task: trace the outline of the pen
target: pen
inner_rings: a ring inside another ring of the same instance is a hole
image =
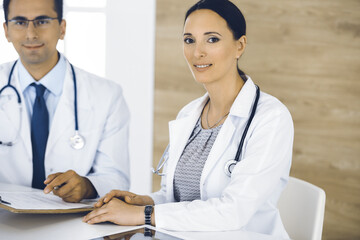
[[[53,189],[55,190],[59,190],[60,188],[66,184],[67,183],[63,183],[59,185],[54,187]]]
[[[0,203],[2,203],[6,204],[11,205],[11,203],[6,201],[1,198],[1,195],[0,198]]]

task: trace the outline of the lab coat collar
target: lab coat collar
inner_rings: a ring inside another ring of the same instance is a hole
[[[244,118],[250,117],[249,116],[251,112],[252,106],[255,100],[256,92],[256,86],[250,77],[249,76],[247,80],[245,83],[241,89],[241,90],[235,100],[230,110],[229,116],[234,116]]]

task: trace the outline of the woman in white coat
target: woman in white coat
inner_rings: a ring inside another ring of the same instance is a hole
[[[292,156],[293,134],[293,123],[289,111],[279,100],[261,91],[258,103],[256,103],[257,88],[253,81],[238,68],[238,60],[245,50],[246,44],[246,25],[244,17],[236,6],[227,0],[205,0],[197,3],[189,9],[185,17],[184,32],[184,54],[195,79],[204,86],[207,92],[204,96],[190,103],[181,110],[176,119],[169,124],[170,140],[168,158],[162,179],[161,190],[148,196],[144,196],[122,191],[113,191],[101,198],[96,205],[97,209],[85,216],[84,221],[90,223],[109,221],[122,225],[138,225],[150,222],[157,227],[170,230],[187,231],[221,231],[241,229],[280,237],[288,238],[276,206],[278,199],[288,180]],[[235,158],[243,133],[255,104],[256,112],[245,137],[240,160],[233,169],[229,177],[224,170],[226,164]]]

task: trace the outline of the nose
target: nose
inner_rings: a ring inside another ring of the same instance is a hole
[[[194,56],[197,58],[202,58],[206,56],[206,49],[204,45],[205,44],[197,43],[195,47]]]
[[[36,39],[38,38],[38,34],[36,28],[34,24],[34,22],[29,22],[29,23],[26,30],[27,39]]]

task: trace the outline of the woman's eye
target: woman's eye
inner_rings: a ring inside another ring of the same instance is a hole
[[[190,38],[185,38],[184,41],[187,45],[188,44],[194,43],[194,40]]]
[[[210,43],[214,43],[219,41],[220,39],[216,37],[212,37],[208,39],[209,44]]]

